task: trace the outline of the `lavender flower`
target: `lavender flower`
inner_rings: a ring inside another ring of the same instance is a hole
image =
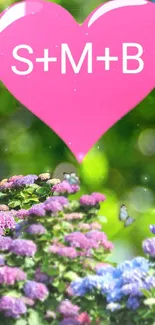
[[[147,277],[146,277],[144,281],[146,286],[146,289],[149,290],[153,288],[155,288],[155,276],[149,276]]]
[[[44,283],[48,283],[52,281],[52,278],[50,277],[45,273],[41,272],[40,268],[38,268],[35,273],[35,281]]]
[[[73,317],[78,316],[78,313],[80,309],[77,305],[73,305],[70,301],[66,299],[67,300],[63,300],[60,304],[58,308],[58,312],[64,317],[66,318],[69,317]]]
[[[5,264],[5,257],[2,255],[0,255],[0,266],[6,265]]]
[[[61,203],[55,199],[51,198],[47,199],[44,203],[44,206],[45,210],[52,213],[52,214],[56,214],[64,209],[63,208],[63,207]]]
[[[107,237],[104,232],[96,231],[97,230],[93,230],[91,231],[87,233],[86,232],[86,237],[94,240],[100,242],[104,242]]]
[[[6,237],[0,236],[0,251],[4,251],[9,250],[10,247],[12,243],[12,239],[10,237]]]
[[[4,266],[0,268],[0,284],[13,285],[14,285],[16,281],[24,281],[26,279],[26,275],[20,268]]]
[[[61,207],[67,207],[69,204],[69,202],[67,198],[63,196],[53,196],[49,198],[44,202],[48,202],[47,203],[51,201],[58,202],[63,206]]]
[[[142,284],[135,282],[127,284],[126,284],[122,287],[121,292],[125,295],[130,295],[132,297],[136,296],[140,296],[142,295],[140,290],[144,288],[143,282],[140,283]]]
[[[9,296],[2,296],[0,299],[0,311],[4,311],[5,312],[5,316],[14,318],[18,318],[22,315],[26,313],[27,310],[25,305],[22,299]]]
[[[35,254],[37,250],[37,246],[36,245],[33,241],[29,240],[19,239],[15,239],[14,241],[13,239],[10,249],[11,252],[17,255],[24,256],[34,256],[34,254]]]
[[[5,191],[5,190],[13,188],[13,184],[14,186],[13,182],[6,182],[0,185],[0,189],[1,191]]]
[[[155,237],[151,238],[149,238],[143,241],[142,248],[143,246],[144,253],[145,253],[152,257],[155,257]]]
[[[16,217],[20,219],[24,219],[25,218],[29,215],[28,210],[22,209],[18,210],[16,213]]]
[[[15,227],[15,231],[14,236],[16,238],[20,237],[23,233],[23,230],[28,223],[28,221],[21,221],[17,223],[16,223]]]
[[[66,236],[65,237],[65,241],[69,242],[71,245],[71,246],[83,249],[88,250],[92,248],[98,248],[98,243],[94,240],[90,238],[89,240],[83,233],[79,232],[74,232]]]
[[[46,230],[44,226],[40,224],[33,224],[29,226],[26,230],[26,232],[32,235],[42,235],[46,233]]]
[[[34,182],[39,178],[35,175],[28,175],[26,176],[25,176],[14,181],[13,185],[15,186],[13,187],[21,187],[34,184]]]
[[[138,298],[134,297],[129,297],[126,306],[127,304],[127,308],[130,309],[135,310],[140,306],[140,302]]]
[[[74,259],[78,257],[78,254],[76,250],[72,247],[60,247],[56,245],[53,245],[49,247],[49,252],[54,253],[52,254],[57,254],[63,257],[68,257],[66,258]]]
[[[37,282],[33,281],[29,281],[27,282],[26,282],[23,289],[24,289],[24,292],[26,296],[33,300],[37,300],[44,301],[47,297],[49,293],[47,287],[42,283]]]
[[[80,188],[79,187],[78,185],[72,185],[67,182],[68,181],[64,181],[60,183],[54,185],[51,190],[54,193],[55,192],[59,194],[72,194],[78,192]]]
[[[155,225],[150,225],[150,227],[149,228],[153,235],[154,234],[155,236]]]
[[[8,179],[8,182],[15,182],[15,181],[24,177],[23,175],[16,175],[18,176],[15,175],[11,177]]]
[[[38,204],[36,204],[31,207],[28,212],[28,215],[32,216],[36,216],[41,217],[45,216],[45,213],[44,204],[42,203]]]
[[[1,227],[0,229],[0,236],[3,236],[4,235],[4,231]]]

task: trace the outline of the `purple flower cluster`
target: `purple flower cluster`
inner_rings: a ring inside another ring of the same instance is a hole
[[[35,281],[44,283],[48,283],[52,281],[52,278],[45,273],[41,272],[40,268],[38,268],[35,273]]]
[[[4,182],[2,183],[1,181],[0,187],[0,191],[4,191],[9,190],[13,188],[13,182]]]
[[[2,229],[2,231],[3,231],[8,228],[9,229],[14,229],[15,227],[15,221],[13,215],[15,213],[6,211],[1,211],[0,214],[0,229]]]
[[[46,216],[44,215],[51,213],[49,214],[54,215],[63,210],[63,208],[67,207],[69,203],[67,198],[59,196],[53,196],[49,198],[48,198],[44,203],[36,204],[31,207],[28,212],[29,216],[36,216],[41,217]]]
[[[0,251],[5,251],[10,249],[8,248],[10,248],[12,243],[12,239],[10,237],[6,237],[0,236]]]
[[[155,257],[155,237],[151,238],[149,238],[143,241],[143,242],[142,246],[145,254],[147,254],[152,257]]]
[[[70,318],[68,317],[74,318],[72,317],[78,316],[79,311],[80,309],[77,305],[73,305],[70,301],[66,299],[67,300],[63,300],[58,307],[58,312],[65,318]]]
[[[93,193],[90,195],[85,195],[81,196],[80,200],[80,204],[83,206],[87,206],[90,207],[88,206],[92,207],[95,206],[101,202],[103,202],[107,199],[106,198],[103,194],[99,193]]]
[[[24,176],[15,180],[13,183],[13,186],[18,188],[19,187],[27,186],[30,185],[34,184],[34,182],[39,178],[35,175],[26,175],[28,176]]]
[[[9,251],[17,255],[22,256],[34,256],[37,250],[37,246],[36,245],[33,241],[29,240],[19,239],[15,239],[14,241],[13,239],[11,246],[9,247]]]
[[[29,281],[27,282],[26,282],[23,289],[24,289],[24,292],[27,297],[33,300],[38,300],[43,301],[48,298],[49,292],[46,286],[42,283],[41,283],[34,281]]]
[[[53,253],[54,254],[58,254],[60,256],[72,259],[74,259],[78,257],[78,252],[74,249],[76,248],[71,247],[61,246],[57,244],[53,244],[55,245],[51,245],[49,248],[49,252]]]
[[[74,185],[69,184],[69,182],[65,181],[61,181],[63,182],[54,185],[51,190],[54,193],[55,192],[61,195],[68,194],[73,194],[79,191],[80,189],[79,185],[72,184]]]
[[[0,266],[6,265],[5,264],[5,257],[2,255],[0,255]]]
[[[24,177],[23,175],[15,175],[11,177],[8,179],[8,182],[14,182]]]
[[[69,243],[70,243],[71,246],[82,249],[87,250],[89,250],[93,248],[95,249],[99,247],[97,241],[96,241],[92,239],[88,239],[85,234],[84,234],[80,232],[74,232],[66,236],[65,237],[65,241]]]
[[[32,235],[42,235],[46,233],[46,230],[44,226],[40,224],[33,224],[29,226],[26,230],[26,232]]]
[[[26,275],[20,268],[5,266],[4,267],[0,267],[0,284],[13,285],[14,285],[16,281],[22,281],[26,280]]]
[[[153,235],[154,234],[155,236],[155,225],[150,225],[150,227],[149,228]]]
[[[25,304],[24,303],[21,298],[17,298],[9,296],[4,296],[0,298],[0,311],[2,311],[4,312],[6,317],[18,318],[26,313],[27,309]]]
[[[42,203],[38,204],[35,204],[30,208],[28,212],[29,216],[36,216],[41,217],[45,216],[45,213],[44,204]]]
[[[24,218],[28,217],[29,214],[28,211],[29,210],[21,209],[19,210],[15,213],[15,216],[20,219],[26,219]]]
[[[65,237],[65,241],[70,243],[71,246],[82,249],[87,251],[91,249],[96,249],[100,247],[98,246],[103,246],[105,250],[110,250],[114,247],[112,243],[108,241],[106,235],[102,232],[94,230],[84,234],[78,231],[79,232],[74,232],[66,236]]]

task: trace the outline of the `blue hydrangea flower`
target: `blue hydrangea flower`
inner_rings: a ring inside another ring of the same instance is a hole
[[[77,296],[84,296],[87,292],[87,291],[84,285],[84,279],[78,278],[80,279],[78,279],[71,283],[71,290],[72,290],[74,295]]]
[[[120,310],[122,308],[120,304],[118,303],[112,303],[114,302],[107,304],[106,309],[112,312],[114,312]]]
[[[123,294],[119,288],[116,288],[110,292],[107,296],[106,299],[108,303],[120,301],[122,299],[123,295]]]
[[[140,305],[140,301],[135,297],[129,297],[126,305],[128,309],[136,310]]]
[[[133,268],[140,268],[140,270],[144,272],[148,272],[149,268],[149,260],[142,257],[137,257],[132,260],[132,264]]]

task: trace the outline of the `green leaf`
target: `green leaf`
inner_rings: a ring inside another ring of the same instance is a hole
[[[10,208],[15,208],[19,206],[20,206],[21,202],[22,201],[16,200],[14,201],[10,201],[8,205]]]
[[[23,319],[20,319],[16,321],[15,324],[16,325],[27,325],[27,321]]]
[[[22,296],[21,295],[18,291],[14,290],[10,290],[5,293],[2,294],[4,295],[18,298]]]
[[[75,272],[70,271],[68,272],[65,274],[64,273],[64,278],[70,281],[74,281],[75,280],[79,277]]]
[[[36,192],[38,194],[42,196],[46,195],[48,192],[49,191],[45,188],[41,187],[37,189]]]
[[[8,195],[5,193],[0,192],[0,199],[4,198],[4,197]]]
[[[30,258],[26,257],[25,259],[25,263],[24,263],[26,268],[30,268],[34,266],[35,264],[35,263],[32,258]]]
[[[45,269],[44,273],[46,270],[46,273],[50,276],[55,276],[59,274],[59,270],[55,268],[56,269],[53,268],[51,269]]]
[[[145,297],[150,298],[151,297],[151,293],[145,289],[141,289],[141,291]]]
[[[58,290],[60,293],[63,293],[66,287],[66,285],[62,280],[60,283],[59,281]]]
[[[33,310],[29,310],[29,314],[28,321],[29,325],[42,325],[47,324],[47,322],[43,320],[43,319],[37,311]]]

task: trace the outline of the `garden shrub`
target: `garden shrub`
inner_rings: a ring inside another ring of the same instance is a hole
[[[80,190],[79,185],[71,185],[66,181],[51,179],[49,173],[38,175],[16,176],[0,181],[0,305],[0,325],[7,321],[8,325],[71,325],[90,324],[99,325],[122,324],[126,325],[139,324],[154,324],[155,310],[155,285],[154,264],[153,260],[155,256],[155,238],[146,239],[143,243],[143,250],[150,258],[137,257],[130,261],[126,261],[118,265],[107,264],[107,257],[113,248],[113,244],[109,241],[100,224],[99,210],[101,205],[106,199],[103,194],[97,193],[82,195],[79,200],[72,199],[72,195]],[[154,233],[154,226],[149,229]]]

